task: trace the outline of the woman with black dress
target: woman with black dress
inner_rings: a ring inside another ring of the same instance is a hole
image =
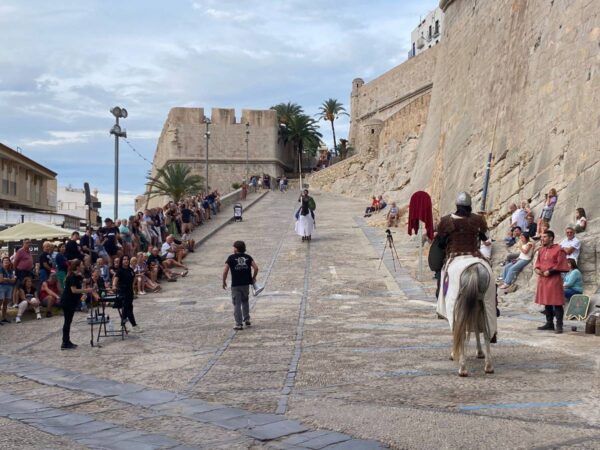
[[[64,316],[63,337],[61,349],[65,350],[74,349],[78,346],[70,341],[70,329],[74,314],[76,309],[79,305],[82,294],[92,294],[92,288],[82,288],[83,282],[83,277],[80,272],[81,266],[81,260],[75,259],[70,263],[65,281],[65,286],[61,298],[61,305],[63,309]]]
[[[126,255],[121,258],[121,264],[113,279],[113,288],[116,289],[123,302],[123,314],[122,318],[123,324],[128,319],[135,332],[142,332],[141,327],[137,325],[134,315],[133,310],[134,289],[133,288],[135,277],[135,272],[130,266],[130,258]]]

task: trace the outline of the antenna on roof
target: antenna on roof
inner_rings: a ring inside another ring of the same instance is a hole
[[[18,153],[22,154],[23,152],[22,148],[18,146],[17,145],[16,149]]]

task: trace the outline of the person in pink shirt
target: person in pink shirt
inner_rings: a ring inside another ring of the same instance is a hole
[[[16,283],[15,288],[13,291],[13,304],[17,304],[17,295],[18,289],[22,286],[23,280],[27,277],[33,277],[33,270],[34,264],[30,249],[30,239],[25,239],[22,246],[15,254],[13,261],[13,266],[15,270],[16,278]]]

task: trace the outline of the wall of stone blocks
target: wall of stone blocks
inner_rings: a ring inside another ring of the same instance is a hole
[[[290,146],[284,146],[279,139],[279,127],[275,110],[258,110],[242,109],[239,122],[233,109],[213,108],[210,116],[208,148],[209,170],[209,185],[223,193],[230,192],[232,183],[241,181],[245,178],[247,158],[250,175],[266,173],[275,177],[293,169],[295,160],[293,151]],[[205,112],[204,108],[178,108],[171,109],[159,138],[154,158],[154,176],[157,168],[163,167],[166,163],[180,162],[191,165],[193,173],[205,177],[205,163],[207,155],[207,142],[205,135],[207,127],[204,121]]]

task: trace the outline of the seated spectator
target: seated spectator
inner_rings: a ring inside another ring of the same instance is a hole
[[[529,238],[533,238],[537,233],[537,225],[534,220],[534,217],[532,213],[528,213],[526,217],[526,225],[524,229],[522,230],[524,234],[528,236]]]
[[[109,268],[110,280],[111,286],[112,284],[112,280],[120,268],[121,266],[120,262],[120,258],[117,257],[113,259],[112,264]]]
[[[577,208],[576,210],[576,214],[575,218],[576,218],[575,232],[578,233],[583,232],[586,230],[587,224],[586,212],[585,212],[584,208]]]
[[[148,257],[147,262],[149,269],[150,277],[153,282],[157,283],[162,275],[164,275],[168,282],[172,282],[177,281],[177,276],[164,264],[164,260],[159,253],[159,247],[151,247],[151,253]]]
[[[575,228],[568,226],[565,231],[566,236],[560,243],[560,247],[564,250],[567,255],[567,259],[573,259],[577,262],[581,247],[581,243],[577,237],[575,237]]]
[[[505,237],[504,240],[505,242],[507,247],[510,247],[514,245],[518,240],[522,234],[522,229],[518,226],[516,226],[511,229],[509,236]]]
[[[529,241],[529,237],[523,234],[519,235],[519,248],[520,252],[517,258],[505,264],[502,276],[499,278],[504,281],[499,287],[499,289],[505,289],[509,288],[522,270],[526,266],[532,261],[533,251],[533,244]]]
[[[566,273],[563,282],[565,301],[569,302],[571,297],[576,294],[583,294],[583,287],[582,274],[578,268],[576,260],[569,258],[567,261],[570,267],[570,271]]]
[[[57,277],[55,273],[51,273],[49,279],[43,282],[40,288],[39,293],[39,299],[41,305],[47,308],[46,317],[52,317],[51,307],[60,303],[60,298],[61,294],[59,284]]]
[[[541,221],[546,220],[549,226],[553,213],[555,207],[557,203],[557,194],[556,189],[553,188],[549,190],[548,194],[545,194],[545,199],[541,213],[538,222],[538,231],[541,227]]]
[[[18,310],[15,322],[17,323],[21,323],[21,317],[30,306],[35,310],[37,320],[41,320],[40,303],[36,296],[36,291],[31,277],[26,277],[23,281],[23,285],[18,290],[17,298],[18,304]]]
[[[135,285],[139,294],[141,295],[145,295],[147,290],[152,292],[156,292],[160,291],[161,287],[159,284],[151,280],[148,275],[148,271],[149,269],[146,263],[144,254],[140,252],[137,257],[132,259],[131,263],[136,263],[133,266],[134,272],[136,277],[135,281]]]
[[[540,223],[540,227],[537,227],[537,232],[536,236],[531,237],[531,239],[536,240],[534,241],[540,240],[542,234],[544,234],[550,227],[549,221],[545,219],[541,219]]]
[[[383,198],[383,195],[379,195],[378,200],[378,211],[380,211],[386,208],[387,206],[387,204]]]
[[[177,245],[174,241],[174,237],[170,234],[161,248],[161,256],[165,259],[164,263],[168,268],[175,267],[181,268],[185,270],[185,275],[181,274],[183,276],[187,275],[187,267],[181,263],[183,259],[187,254],[187,251],[183,248]]]
[[[378,197],[373,196],[372,198],[372,202],[370,206],[366,208],[364,217],[370,217],[372,213],[377,211],[379,208],[379,202],[377,198]]]
[[[181,244],[183,248],[190,252],[194,252],[195,246],[195,240],[191,238],[190,234],[188,233],[184,233],[181,237]]]
[[[526,221],[527,211],[522,208],[518,208],[516,204],[512,203],[509,208],[511,215],[511,223],[510,228],[513,229],[518,226],[523,231],[527,226],[527,219]]]
[[[392,202],[389,210],[386,216],[387,220],[387,226],[390,227],[397,227],[400,216],[399,213],[399,209],[396,204],[395,202]]]
[[[2,258],[2,266],[0,270],[0,297],[2,317],[0,321],[0,325],[10,322],[7,317],[7,310],[9,303],[12,303],[13,293],[13,289],[15,288],[16,278],[16,274],[12,267],[10,259],[8,256]]]

